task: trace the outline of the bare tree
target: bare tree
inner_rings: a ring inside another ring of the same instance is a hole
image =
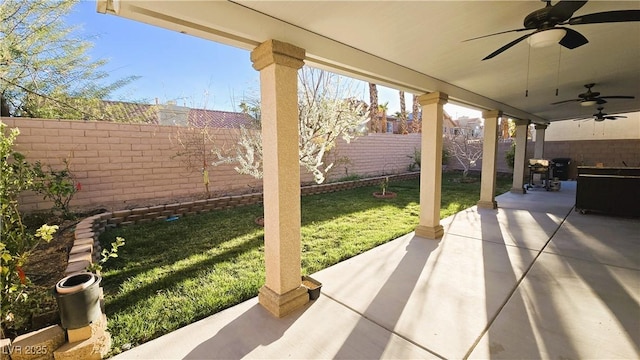
[[[463,168],[463,179],[466,178],[470,169],[475,167],[478,160],[482,159],[483,149],[483,144],[482,139],[474,138],[470,129],[456,129],[458,130],[457,134],[450,137],[445,137],[444,145],[450,156],[454,157],[460,164]]]
[[[210,128],[206,127],[199,127],[189,126],[178,130],[175,135],[170,140],[178,145],[180,149],[173,157],[179,158],[189,171],[197,171],[201,172],[207,198],[211,197],[209,185],[209,165],[214,158],[210,154],[215,145],[215,138]]]
[[[332,168],[335,162],[328,162],[327,153],[334,149],[337,140],[341,138],[347,142],[356,137],[368,121],[369,114],[365,109],[364,103],[351,97],[352,91],[350,80],[345,84],[343,79],[334,74],[320,70],[304,67],[299,73],[299,80],[300,88],[298,101],[299,113],[299,145],[300,163],[305,169],[313,174],[316,182],[321,184],[325,179],[326,175]],[[261,178],[263,161],[262,140],[259,123],[253,128],[241,127],[238,141],[228,149],[216,148],[215,153],[219,160],[213,164],[235,163],[237,172]]]

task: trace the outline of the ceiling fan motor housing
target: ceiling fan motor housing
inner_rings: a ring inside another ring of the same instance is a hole
[[[551,12],[552,7],[547,7],[534,11],[525,17],[524,22],[524,27],[527,29],[537,29],[541,31],[549,29],[554,27],[559,23],[565,20],[560,17],[554,16]]]

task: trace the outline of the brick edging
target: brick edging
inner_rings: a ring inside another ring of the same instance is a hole
[[[98,238],[107,228],[149,222],[156,220],[164,220],[176,216],[188,216],[211,211],[229,209],[241,206],[257,204],[263,202],[263,193],[251,193],[251,194],[232,196],[178,203],[116,211],[103,213],[88,217],[77,223],[74,235],[74,244],[70,251],[65,276],[83,271],[94,262],[99,261],[101,249]],[[301,196],[334,192],[361,187],[377,185],[387,177],[391,181],[407,180],[419,177],[419,172],[408,173],[326,184],[301,186]]]

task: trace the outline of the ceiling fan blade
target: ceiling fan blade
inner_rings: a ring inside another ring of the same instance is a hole
[[[633,96],[602,96],[597,98],[601,99],[635,99],[635,97]]]
[[[505,45],[482,59],[483,61],[486,60],[490,59],[498,55],[508,49],[527,38],[536,32],[532,32],[532,33],[527,34]]]
[[[640,10],[618,10],[614,11],[611,11],[589,14],[572,18],[568,20],[567,24],[572,25],[589,24],[600,23],[627,22],[640,21]]]
[[[571,18],[575,12],[587,3],[587,1],[565,1],[561,0],[553,6],[550,12],[551,15],[558,19],[559,23],[565,21]]]
[[[528,30],[532,30],[531,29],[521,28],[522,29],[517,29],[504,31],[490,34],[477,37],[464,40],[461,42],[466,42],[479,39],[488,37],[496,35],[514,32],[519,32]]]
[[[605,116],[604,119],[609,120],[615,120],[619,117],[615,116]]]
[[[560,40],[559,44],[569,49],[573,49],[586,44],[589,42],[583,35],[576,31],[568,28],[562,28],[566,30],[566,35]]]
[[[551,105],[556,105],[565,103],[581,101],[584,99],[569,99],[571,100],[567,100],[551,103]]]

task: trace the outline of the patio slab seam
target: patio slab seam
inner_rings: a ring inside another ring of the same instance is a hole
[[[600,261],[596,259],[586,259],[582,257],[566,255],[551,251],[543,251],[544,254],[552,255],[558,257],[587,262],[604,266],[608,266],[616,268],[634,271],[640,272],[640,269],[627,266],[623,266]]]
[[[549,237],[549,238],[542,247],[522,274],[518,279],[508,295],[495,313],[487,323],[485,327],[466,353],[463,358],[468,359],[482,339],[489,330],[500,314],[513,297],[520,287],[520,286],[538,260],[552,240],[556,234],[561,228],[573,210],[573,205],[568,213],[564,217],[558,225],[554,232]]]
[[[346,304],[327,294],[323,293],[322,297],[325,297],[356,314],[362,318],[381,328],[402,339],[417,347],[426,351],[442,359],[447,359],[447,357],[443,356],[432,350],[397,332],[393,329],[390,329],[379,322],[370,317],[365,314],[358,311],[352,307]]]
[[[445,236],[448,235],[470,239],[495,244],[502,245],[514,248],[520,248],[518,249],[528,250],[536,252],[540,251],[541,250],[535,248],[514,244],[510,244],[502,242],[496,240],[484,239],[473,236],[461,234],[454,232],[446,232],[445,230]]]

